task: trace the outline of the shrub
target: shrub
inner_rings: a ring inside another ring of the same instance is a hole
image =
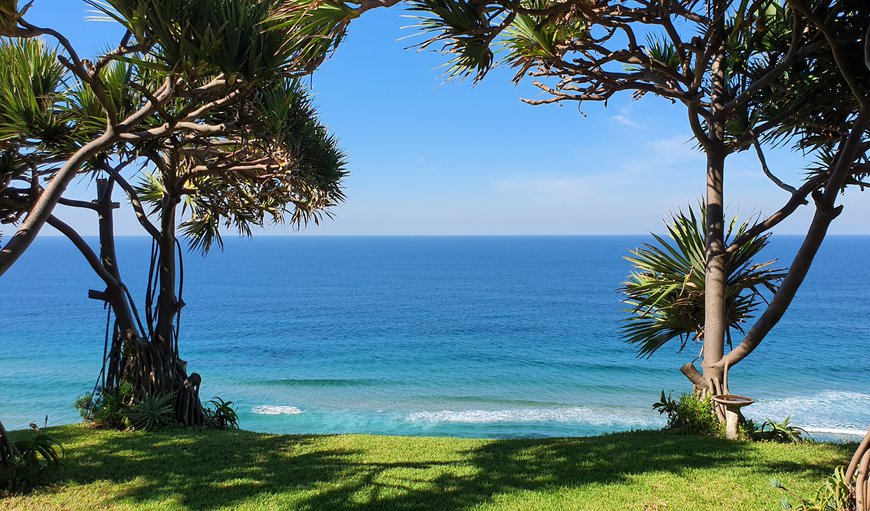
[[[100,389],[94,394],[82,395],[74,404],[85,422],[99,428],[108,428],[149,430],[157,430],[175,424],[175,411],[173,405],[175,394],[146,398],[138,402],[133,401],[133,387],[125,383],[113,392]],[[235,429],[239,427],[238,418],[234,403],[215,396],[204,409],[206,419],[205,427],[217,429]]]
[[[208,402],[206,409],[206,426],[211,428],[220,429],[235,429],[239,428],[238,417],[233,401],[225,401],[219,397],[216,397]]]
[[[64,454],[63,445],[54,439],[38,430],[30,436],[14,442],[16,453],[5,463],[0,463],[0,492],[27,492],[43,481],[48,472],[57,466]]]
[[[652,408],[662,414],[666,414],[668,419],[666,429],[685,434],[692,434],[712,436],[719,435],[721,428],[713,407],[712,401],[709,397],[701,399],[691,394],[682,394],[678,400],[672,399],[671,394],[666,395],[662,390],[659,402],[653,404]]]
[[[85,422],[100,428],[113,428],[124,429],[131,426],[127,414],[127,410],[132,400],[134,390],[132,385],[124,382],[115,390],[98,389],[94,394],[86,394],[77,399],[74,405],[79,412]]]

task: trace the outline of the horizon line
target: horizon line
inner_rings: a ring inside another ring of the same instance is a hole
[[[235,239],[252,239],[265,237],[272,238],[296,238],[303,237],[307,238],[374,237],[531,237],[626,237],[649,236],[654,233],[585,233],[535,234],[522,233],[516,234],[487,233],[477,234],[424,233],[418,234],[393,233],[379,234],[321,234],[299,233],[283,233],[277,234],[263,233],[247,236],[234,234],[224,235],[224,240]],[[837,233],[825,235],[827,237],[870,237],[870,233]],[[150,238],[148,234],[121,234],[113,236],[117,238]],[[798,237],[805,236],[805,233],[771,233],[771,236],[781,236]],[[37,238],[66,238],[63,234],[57,233],[42,234]],[[82,234],[84,238],[98,237],[98,233],[92,234]],[[176,238],[184,238],[181,234]]]

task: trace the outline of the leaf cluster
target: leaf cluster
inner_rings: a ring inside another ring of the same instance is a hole
[[[192,81],[204,76],[221,74],[231,83],[241,79],[250,82],[260,79],[271,79],[292,65],[296,56],[295,46],[289,43],[285,32],[279,30],[270,23],[276,1],[224,0],[86,0],[105,18],[119,22],[147,51],[146,55],[126,58],[139,66],[163,73],[179,74]]]
[[[288,222],[296,228],[315,221],[344,199],[341,183],[346,174],[345,157],[338,146],[338,142],[318,120],[307,89],[296,79],[283,79],[211,113],[207,121],[215,125],[236,127],[211,136],[199,136],[158,146],[150,143],[147,152],[157,171],[146,174],[138,186],[138,196],[152,207],[152,212],[159,214],[166,205],[181,201],[183,220],[179,227],[193,249],[207,252],[215,242],[222,246],[222,229],[233,229],[244,235],[251,235],[253,226]]]
[[[783,421],[778,422],[772,419],[766,419],[757,430],[751,432],[751,439],[758,441],[770,441],[780,443],[800,443],[810,441],[803,435],[807,435],[806,430],[791,423],[791,419],[788,415]]]
[[[206,427],[225,430],[230,429],[239,429],[239,424],[238,415],[235,408],[235,404],[231,401],[226,401],[219,397],[216,397],[208,402],[208,406],[205,408],[206,416]]]
[[[125,415],[131,427],[138,430],[153,431],[167,427],[175,422],[174,411],[174,403],[175,393],[170,393],[162,396],[148,396],[133,404],[126,409]]]
[[[14,446],[17,452],[4,463],[0,463],[0,492],[28,492],[44,480],[50,471],[58,466],[64,454],[64,449],[62,444],[53,438],[41,432],[31,432],[25,437],[14,442]]]
[[[67,152],[74,143],[68,116],[64,110],[64,97],[62,91],[66,71],[57,59],[57,51],[40,39],[0,39],[0,222],[7,223],[16,221],[22,214],[19,204],[28,200],[26,192],[32,180],[40,177],[59,153]]]
[[[347,172],[345,158],[335,137],[320,123],[306,88],[292,75],[300,73],[300,45],[308,36],[280,24],[278,2],[239,0],[87,0],[100,15],[128,29],[119,46],[93,62],[81,61],[66,46],[63,53],[47,47],[41,38],[19,38],[0,42],[0,221],[17,222],[32,205],[44,186],[74,152],[126,118],[137,118],[137,124],[124,127],[125,134],[90,160],[82,170],[95,178],[106,172],[113,179],[123,179],[115,173],[132,161],[142,172],[140,189],[124,188],[132,199],[150,202],[157,217],[166,214],[170,205],[183,204],[181,230],[194,249],[207,251],[215,241],[221,245],[221,229],[231,228],[249,236],[254,226],[288,221],[296,227],[315,221],[344,199],[341,182]],[[151,111],[143,116],[135,113],[151,104]]]
[[[704,331],[704,295],[706,268],[706,209],[701,202],[698,207],[699,213],[690,207],[688,213],[679,212],[666,224],[667,237],[652,233],[655,243],[646,243],[625,258],[633,265],[633,270],[621,289],[631,313],[622,329],[625,340],[637,347],[638,355],[648,357],[670,341],[678,339],[682,351],[690,340],[701,341]],[[727,259],[726,268],[725,312],[729,344],[732,329],[741,331],[759,303],[764,300],[764,292],[774,293],[784,273],[771,267],[774,261],[757,263],[753,260],[767,244],[769,235],[751,238]],[[742,235],[751,227],[749,222],[738,224],[736,217],[730,224],[726,233],[726,242]]]

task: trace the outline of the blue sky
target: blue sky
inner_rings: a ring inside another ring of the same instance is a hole
[[[622,95],[607,106],[584,103],[582,116],[575,103],[533,107],[520,102],[521,97],[538,97],[538,91],[529,84],[512,85],[510,69],[496,70],[482,83],[459,82],[443,83],[440,55],[407,50],[413,30],[401,28],[412,23],[397,9],[371,11],[354,23],[342,48],[311,77],[322,120],[336,133],[349,157],[350,176],[346,181],[347,202],[334,210],[335,219],[307,227],[303,234],[630,234],[661,230],[663,216],[698,199],[704,188],[704,160],[692,147],[683,107],[651,97],[635,102]],[[34,24],[53,27],[68,35],[82,55],[91,55],[116,44],[121,31],[112,23],[87,21],[88,8],[79,0],[37,0],[28,16]],[[726,172],[726,198],[733,213],[773,212],[788,196],[763,177],[752,154],[746,153],[730,158]],[[870,196],[854,191],[845,196],[846,211],[832,226],[831,233],[870,234]],[[801,156],[780,150],[769,157],[772,168],[781,178],[794,184],[800,176]],[[58,214],[86,234],[96,233],[95,221],[86,213],[65,210]],[[775,232],[802,234],[813,211],[804,207]],[[119,211],[118,234],[141,234],[140,229],[127,209]],[[84,181],[73,186],[72,192],[88,198],[94,194]],[[268,228],[264,234],[291,234],[290,228]]]

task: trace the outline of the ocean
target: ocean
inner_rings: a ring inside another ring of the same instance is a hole
[[[250,240],[233,238],[206,257],[189,253],[185,259],[184,301],[180,347],[189,369],[203,375],[202,398],[220,397],[235,402],[243,429],[281,433],[356,433],[482,437],[574,436],[662,426],[665,421],[650,408],[662,389],[677,396],[690,386],[677,369],[699,352],[695,345],[678,354],[674,345],[642,360],[621,340],[619,329],[626,310],[617,291],[630,269],[623,256],[646,239],[640,236],[480,237],[373,237],[263,236]],[[753,354],[731,371],[731,391],[757,399],[744,413],[755,420],[790,418],[819,437],[861,435],[870,423],[870,265],[870,237],[833,236],[826,240],[810,273],[784,319]],[[41,237],[0,283],[0,418],[8,428],[19,429],[32,422],[54,425],[79,421],[72,401],[93,388],[101,363],[106,315],[102,303],[87,299],[87,289],[102,289],[99,280],[66,238]],[[117,241],[121,270],[136,299],[143,297],[150,245],[146,238],[129,237]],[[787,264],[802,238],[776,235],[764,255]]]

